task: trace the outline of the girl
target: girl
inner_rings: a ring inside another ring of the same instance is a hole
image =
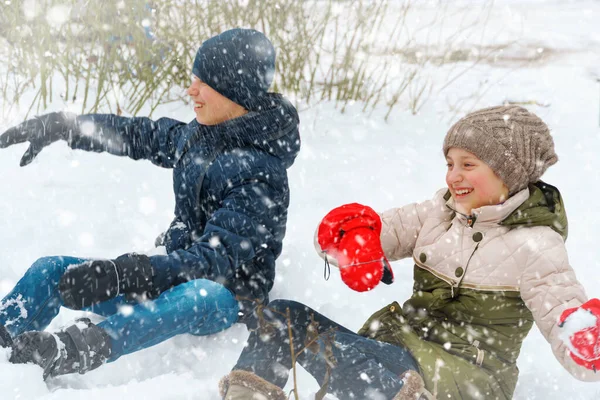
[[[291,362],[287,315],[292,328],[293,346],[299,363],[329,392],[341,399],[384,398],[388,399],[455,398],[511,399],[519,373],[516,363],[523,341],[535,322],[549,343],[557,359],[575,377],[582,380],[600,380],[594,372],[600,365],[600,347],[598,343],[600,300],[588,301],[568,262],[564,241],[567,236],[567,219],[559,190],[539,180],[546,169],[558,161],[547,125],[541,119],[519,106],[500,106],[481,110],[468,115],[456,123],[444,138],[443,151],[447,161],[446,188],[438,191],[432,200],[393,209],[379,215],[368,207],[350,204],[335,209],[324,218],[317,232],[317,250],[329,261],[338,265],[344,282],[357,291],[369,290],[381,280],[392,278],[387,262],[412,256],[415,262],[413,296],[401,306],[397,301],[376,312],[356,334],[300,304],[284,300],[273,301],[262,313],[262,324],[253,332],[233,371],[221,383],[222,392],[226,399],[249,399],[257,392],[269,399],[286,398],[280,387],[285,385]]]

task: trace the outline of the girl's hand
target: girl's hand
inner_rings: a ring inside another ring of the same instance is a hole
[[[591,299],[580,307],[567,309],[562,314],[559,320],[559,325],[562,329],[561,338],[568,347],[570,351],[570,355],[577,364],[596,372],[600,367],[600,299]]]
[[[321,249],[329,255],[337,259],[343,281],[352,289],[360,292],[373,289],[381,280],[388,284],[394,280],[391,269],[382,249],[380,238],[382,226],[380,217],[372,208],[353,202],[334,209],[325,216],[318,229],[318,241]]]

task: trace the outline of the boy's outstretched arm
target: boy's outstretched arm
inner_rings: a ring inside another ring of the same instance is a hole
[[[6,131],[0,135],[0,148],[5,148],[15,144],[29,142],[30,146],[23,155],[20,166],[28,165],[46,146],[63,139],[71,148],[97,152],[108,152],[112,154],[127,156],[134,159],[147,159],[160,166],[169,168],[173,166],[175,155],[177,130],[187,125],[179,121],[166,118],[162,118],[156,121],[143,117],[122,117],[110,114],[91,114],[78,116],[74,114],[61,112],[54,112],[27,120],[20,124]]]

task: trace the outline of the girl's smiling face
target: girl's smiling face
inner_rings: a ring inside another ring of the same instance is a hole
[[[446,155],[447,165],[446,182],[454,200],[457,211],[467,215],[471,214],[472,210],[483,206],[499,204],[505,201],[508,197],[509,192],[508,188],[489,166],[473,154],[461,148],[451,147]]]

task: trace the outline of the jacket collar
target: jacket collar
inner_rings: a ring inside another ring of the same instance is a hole
[[[466,215],[457,211],[454,203],[454,199],[451,196],[446,202],[446,206],[456,213],[456,218],[466,223],[471,218],[475,223],[498,224],[504,220],[528,199],[530,194],[529,189],[525,188],[512,196],[503,203],[496,205],[483,206],[472,210],[470,215]]]
[[[296,108],[286,99],[282,95],[275,93],[269,93],[262,99],[263,105],[256,111],[251,111],[240,117],[226,121],[220,124],[209,126],[200,124],[195,119],[188,124],[186,134],[180,138],[183,144],[176,154],[176,159],[180,159],[190,148],[201,145],[205,154],[214,154],[226,150],[232,150],[237,148],[250,147],[258,148],[280,159],[287,169],[292,165],[300,147],[299,124],[299,119]]]

